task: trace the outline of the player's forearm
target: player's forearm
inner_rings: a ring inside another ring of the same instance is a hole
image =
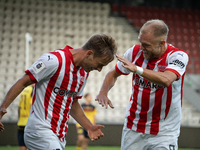
[[[89,119],[84,115],[82,115],[82,117],[77,120],[79,123],[84,129],[88,131],[93,125]]]
[[[4,108],[7,109],[7,108],[14,100],[20,93],[23,89],[24,87],[19,86],[18,83],[17,83],[13,85],[7,93],[5,97],[1,106],[0,107],[0,108]]]
[[[99,93],[103,93],[107,95],[108,91],[113,87],[116,81],[118,76],[117,77],[115,69],[112,69],[112,70],[108,72],[104,79],[102,86]]]
[[[7,93],[4,99],[2,104],[1,104],[0,108],[4,108],[6,109],[14,100],[22,91],[29,83],[30,82],[32,82],[29,77],[25,76],[24,76],[18,80],[10,89]]]
[[[160,72],[154,71],[147,69],[139,67],[134,64],[133,65],[130,61],[123,57],[118,55],[116,55],[117,59],[123,63],[122,67],[129,69],[131,72],[136,73],[143,77],[149,81],[154,82],[152,83],[158,84],[162,86],[168,87],[171,83],[177,79],[177,78],[176,74],[170,71]]]
[[[143,73],[140,75],[149,81],[153,82],[154,83],[162,86],[167,87],[174,81],[178,78],[177,77],[176,74],[170,71],[162,72],[153,71],[148,69],[144,69],[143,67]]]
[[[93,125],[90,121],[86,116],[83,110],[77,100],[75,100],[70,111],[70,115],[85,129],[87,130]]]

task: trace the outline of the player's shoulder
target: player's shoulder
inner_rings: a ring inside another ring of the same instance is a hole
[[[44,61],[48,61],[48,62],[57,60],[57,57],[56,52],[49,52],[47,53],[43,53],[45,54],[41,55],[40,59]]]
[[[59,59],[56,53],[52,52],[48,52],[50,53],[45,53],[40,57],[38,61],[38,65],[43,65],[44,67],[48,67],[49,66],[50,67],[51,65],[51,67],[60,65],[59,64]],[[41,66],[37,66],[39,67]]]
[[[130,48],[124,53],[123,57],[128,59],[130,62],[133,58],[134,57],[135,57],[141,49],[140,50],[140,45],[136,44],[138,45],[134,45]]]
[[[173,57],[184,59],[188,60],[186,59],[188,59],[188,55],[186,51],[175,47],[174,46],[169,44],[168,47],[168,54],[170,58]]]
[[[169,51],[171,54],[174,53],[178,54],[178,55],[182,54],[183,56],[183,54],[188,55],[186,51],[182,49],[174,47],[174,46],[170,44],[168,45]]]
[[[130,48],[126,51],[139,51],[141,46],[139,45],[141,44],[137,44],[135,45],[134,45]]]

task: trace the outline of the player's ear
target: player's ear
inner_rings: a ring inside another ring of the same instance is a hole
[[[94,56],[94,52],[91,50],[87,50],[86,52],[86,56],[89,57],[93,57]]]
[[[161,40],[160,45],[161,47],[165,45],[166,41],[165,40]]]

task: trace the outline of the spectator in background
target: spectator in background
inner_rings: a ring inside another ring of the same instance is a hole
[[[85,114],[88,118],[93,124],[96,124],[96,120],[95,116],[97,112],[95,106],[91,104],[92,100],[92,95],[90,93],[86,93],[88,94],[85,94],[84,99],[85,97],[85,101],[81,106],[83,109]],[[77,123],[76,125],[78,137],[77,138],[77,150],[86,150],[88,146],[89,138],[88,133],[81,125]]]
[[[24,129],[27,123],[31,107],[32,103],[32,96],[34,85],[33,83],[33,85],[26,87],[20,94],[20,98],[18,108],[18,124],[17,122],[18,128],[18,142],[19,150],[27,150],[27,149],[24,142]]]
[[[121,75],[127,75],[131,72],[133,74],[132,81],[132,94],[127,108],[121,143],[121,150],[145,150],[149,149],[156,150],[178,150],[177,140],[180,132],[181,114],[182,94],[184,77],[188,60],[188,56],[186,52],[167,43],[168,27],[162,20],[149,20],[144,24],[140,30],[138,40],[139,38],[140,45],[135,45],[131,48],[123,56],[116,55],[119,60],[116,65],[106,76],[100,91],[96,98],[99,103],[107,108],[108,104],[112,108],[114,108],[107,96],[108,92],[114,85],[117,79]]]
[[[75,49],[67,45],[65,48],[59,49],[42,55],[31,67],[26,70],[24,75],[13,85],[7,93],[0,107],[0,120],[6,112],[7,113],[6,109],[22,91],[26,87],[36,82],[33,98],[33,102],[27,124],[26,124],[24,137],[25,143],[28,149],[53,150],[53,149],[60,150],[64,150],[66,142],[66,136],[68,128],[69,114],[83,127],[87,130],[90,138],[93,141],[98,139],[104,135],[100,129],[105,127],[102,125],[93,125],[85,115],[78,101],[82,97],[84,88],[88,78],[90,71],[95,70],[101,71],[103,67],[112,61],[117,50],[117,47],[114,39],[108,35],[102,34],[95,34],[81,47]],[[0,122],[0,133],[4,130],[4,125]]]

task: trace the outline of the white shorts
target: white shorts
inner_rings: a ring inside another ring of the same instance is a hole
[[[66,142],[67,141],[61,142],[56,135],[52,133],[52,134],[39,133],[35,133],[25,132],[24,135],[24,139],[26,147],[27,145],[28,150],[64,150]]]
[[[121,146],[121,150],[178,150],[178,147],[177,142],[178,138],[177,136],[165,135],[156,135],[146,134],[138,132],[135,131],[128,128],[124,126],[122,134]]]

